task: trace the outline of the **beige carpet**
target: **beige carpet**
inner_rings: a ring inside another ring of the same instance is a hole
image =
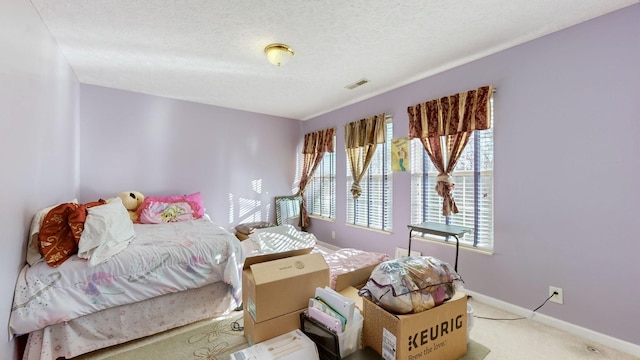
[[[163,359],[180,360],[184,359],[203,360],[230,360],[230,354],[248,346],[243,332],[233,330],[232,323],[237,320],[242,326],[242,311],[236,311],[226,317],[204,320],[155,335],[105,349],[100,350],[74,358],[74,360],[156,360]]]
[[[156,360],[161,359],[184,360],[230,360],[230,354],[248,346],[242,331],[233,330],[235,321],[242,326],[242,311],[232,313],[228,317],[200,321],[183,327],[167,331],[163,333],[87,354],[74,358],[74,360]],[[480,360],[485,358],[490,351],[487,347],[471,340],[468,346],[468,354],[459,360]]]
[[[467,349],[467,354],[458,360],[481,360],[485,358],[489,353],[490,349],[483,345],[478,343],[471,339],[468,344]]]

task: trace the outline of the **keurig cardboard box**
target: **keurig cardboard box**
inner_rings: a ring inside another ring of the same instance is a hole
[[[307,307],[310,298],[314,297],[316,287],[328,287],[330,278],[329,269],[322,255],[317,253],[295,256],[252,264],[245,268],[243,272],[243,298],[245,308],[255,323],[259,323],[273,318],[294,312]]]
[[[390,313],[367,298],[363,297],[364,316],[363,333],[363,347],[368,346],[372,348],[386,360],[394,359],[401,360],[423,360],[458,359],[467,353],[467,295],[459,291],[450,300],[429,310],[414,314],[398,315]]]

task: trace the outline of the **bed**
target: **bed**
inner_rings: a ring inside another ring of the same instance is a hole
[[[227,314],[241,304],[241,271],[244,257],[240,241],[227,230],[216,224],[205,215],[199,218],[158,224],[132,224],[135,235],[124,248],[93,266],[88,266],[91,260],[75,254],[55,268],[44,261],[31,261],[23,267],[18,277],[9,324],[10,336],[28,334],[23,360],[70,358],[99,349],[153,334],[203,319]]]
[[[333,249],[320,245],[313,234],[297,231],[291,224],[256,230],[247,240],[240,242],[237,237],[212,221],[206,215],[199,219],[155,224],[132,224],[136,237],[121,251],[95,266],[86,266],[90,260],[74,255],[59,266],[54,268],[41,261],[30,260],[20,273],[17,283],[9,326],[12,335],[28,334],[23,360],[71,358],[100,349],[157,333],[204,319],[226,314],[241,305],[241,270],[245,257],[294,251],[321,253],[330,267],[331,287],[338,290],[346,286],[364,283],[374,266],[389,258],[387,254],[365,252],[357,249]]]

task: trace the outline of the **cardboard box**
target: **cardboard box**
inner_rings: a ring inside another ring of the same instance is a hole
[[[284,258],[308,254],[312,251],[313,247],[299,249],[276,253],[265,254],[250,256],[246,258],[243,264],[243,270],[251,269],[250,268],[251,265]],[[247,303],[246,291],[242,291],[242,297],[243,305]],[[243,289],[245,286],[245,279],[243,274]]]
[[[357,269],[346,273],[340,274],[336,276],[336,281],[335,290],[339,292],[344,289],[350,286],[355,287],[359,289],[367,282],[373,270],[378,264],[375,264],[362,268]]]
[[[256,344],[294,330],[296,329],[300,329],[300,313],[304,312],[305,309],[301,309],[272,319],[257,323],[252,318],[248,313],[247,310],[244,310],[244,335],[250,345]]]
[[[243,269],[248,269],[251,265],[264,262],[281,259],[289,257],[303,255],[311,253],[314,247],[307,247],[309,248],[304,248],[274,253],[263,254],[251,256],[246,257],[243,265]]]
[[[358,289],[352,286],[350,286],[345,288],[338,292],[341,294],[341,295],[349,299],[354,300],[356,308],[358,308],[361,312],[365,311],[363,309],[363,302],[362,297],[358,295]]]
[[[309,360],[318,360],[319,356],[314,342],[310,340],[307,336],[298,329],[257,344],[231,354],[231,360],[259,359],[264,360],[298,360],[302,359]]]
[[[363,340],[363,346],[370,346],[386,360],[392,359],[405,360],[457,359],[466,354],[467,350],[467,295],[461,292],[457,292],[452,299],[432,309],[415,314],[401,315],[394,315],[375,304],[367,298],[363,298],[364,311]]]
[[[314,297],[316,287],[327,287],[330,280],[329,269],[322,255],[316,253],[285,258],[246,265],[243,271],[243,301],[246,309],[254,322],[258,323],[308,307],[309,298]]]

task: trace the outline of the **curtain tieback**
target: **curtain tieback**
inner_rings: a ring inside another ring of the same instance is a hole
[[[452,177],[448,174],[444,173],[440,173],[436,178],[437,182],[445,182],[449,184],[454,184]]]
[[[453,179],[450,175],[445,173],[442,173],[437,176],[436,189],[441,197],[444,197],[444,194],[440,193],[445,190],[449,192],[453,190],[455,186]]]
[[[356,182],[354,181],[351,187],[351,192],[352,194],[354,199],[356,199],[360,196],[362,192],[362,188],[360,187],[359,182]]]
[[[442,173],[437,176],[437,182],[435,188],[436,192],[443,198],[443,216],[448,216],[452,213],[458,213],[458,209],[454,199],[451,193],[455,186],[455,185],[451,176],[444,173]]]

